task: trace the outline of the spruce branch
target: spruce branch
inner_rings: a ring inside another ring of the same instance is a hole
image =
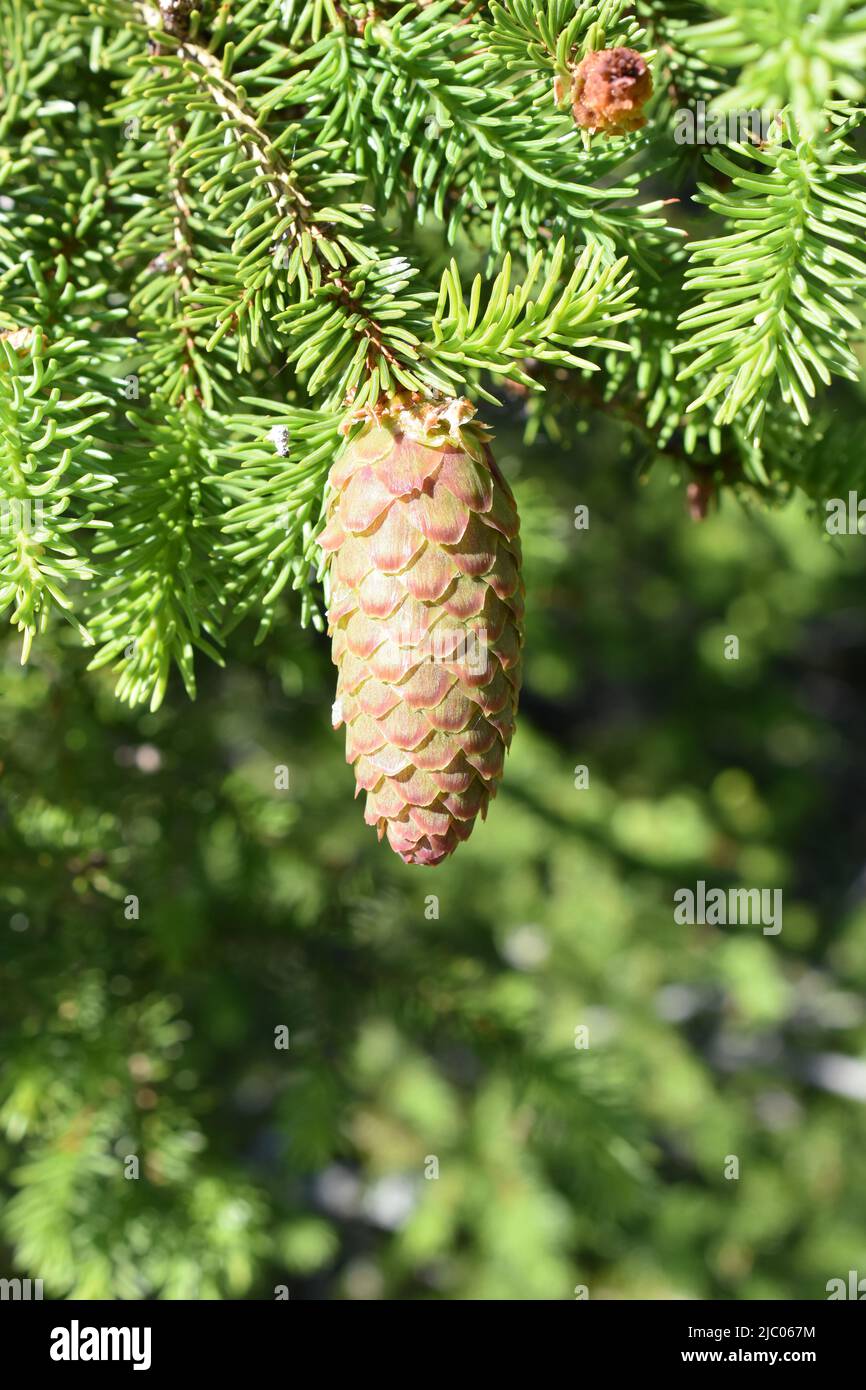
[[[560,241],[551,255],[534,299],[532,293],[544,267],[544,253],[536,253],[524,282],[511,289],[512,267],[509,255],[491,289],[485,310],[481,310],[482,276],[475,276],[468,306],[464,301],[459,270],[454,260],[443,275],[438,304],[432,323],[432,338],[422,345],[422,351],[441,371],[457,382],[466,381],[481,369],[531,387],[534,380],[523,371],[522,360],[531,356],[542,362],[597,371],[599,365],[578,355],[576,349],[592,346],[627,350],[628,344],[607,337],[610,329],[639,313],[630,301],[635,293],[624,259],[605,265],[602,249],[586,247],[565,284],[560,280],[566,251],[564,241]]]
[[[854,0],[775,0],[757,7],[748,0],[712,0],[709,7],[718,17],[696,25],[681,35],[684,48],[719,66],[738,69],[737,82],[715,98],[714,107],[720,111],[762,110],[772,116],[789,107],[804,137],[816,138],[826,126],[826,109],[833,100],[861,101],[866,91],[866,7]]]
[[[503,385],[529,393],[530,426],[571,434],[595,400],[702,487],[746,484],[774,496],[817,475],[802,439],[819,391],[856,373],[865,267],[863,169],[833,98],[862,92],[863,6],[815,0],[801,34],[802,5],[772,5],[768,17],[731,0],[708,7],[693,0],[507,0],[371,6],[363,0],[9,0],[0,13],[0,328],[5,334],[0,399],[9,458],[0,477],[0,501],[45,509],[45,538],[37,542],[12,520],[1,536],[6,603],[29,636],[64,602],[99,643],[98,662],[116,667],[122,697],[159,703],[174,662],[192,691],[194,650],[217,653],[224,636],[247,613],[267,629],[288,589],[298,593],[303,621],[318,622],[319,538],[327,470],[341,449],[347,416],[372,411],[384,394],[492,396]],[[583,63],[614,45],[656,60],[647,127],[604,140],[577,128],[571,87]],[[790,103],[766,145],[710,149],[698,202],[665,214],[688,191],[700,154],[672,140],[672,118],[683,103],[718,98],[728,72],[739,104]],[[142,406],[124,419],[120,399],[141,396]]]
[[[829,145],[819,147],[798,134],[791,114],[778,124],[766,147],[732,145],[731,156],[715,149],[706,155],[707,163],[732,182],[727,194],[701,184],[699,198],[731,226],[726,235],[692,243],[687,283],[702,299],[682,314],[681,327],[690,336],[674,350],[687,361],[679,376],[684,382],[703,374],[709,379],[689,409],[713,403],[716,424],[729,423],[742,413],[747,433],[758,434],[768,401],[776,392],[808,422],[818,382],[828,386],[833,374],[854,380],[860,369],[849,340],[862,332],[864,279],[866,272],[866,195],[861,180],[866,168],[844,139],[848,127],[841,127]]]
[[[633,8],[629,0],[586,0],[576,5],[570,0],[494,0],[489,6],[490,23],[484,34],[492,55],[504,62],[509,73],[534,73],[539,79],[540,95],[550,98],[551,78],[567,79],[573,69],[589,52],[618,47],[639,48],[645,39],[645,32],[636,18],[627,12]]]
[[[104,582],[91,597],[90,627],[99,649],[90,663],[90,670],[111,664],[117,672],[116,697],[132,705],[148,701],[151,709],[158,708],[164,697],[172,664],[176,664],[191,698],[195,692],[194,654],[197,649],[221,663],[217,642],[228,593],[215,560],[213,538],[218,502],[203,485],[209,473],[208,450],[213,423],[195,400],[186,400],[172,418],[159,419],[154,410],[129,412],[127,419],[133,432],[119,462],[110,516],[113,525],[93,549]]]
[[[609,178],[622,162],[622,151],[588,150],[584,136],[553,102],[555,68],[550,59],[524,83],[519,72],[509,74],[495,44],[495,28],[469,6],[456,26],[452,7],[446,3],[424,7],[420,15],[404,6],[395,16],[366,24],[361,36],[342,29],[322,39],[307,52],[286,58],[300,69],[282,83],[272,84],[257,104],[260,116],[303,103],[327,140],[346,131],[346,160],[372,184],[379,211],[396,198],[417,221],[435,217],[447,222],[449,241],[456,242],[462,226],[481,214],[492,229],[493,254],[501,253],[509,228],[517,224],[528,241],[537,244],[543,228],[553,226],[555,235],[573,236],[576,218],[580,239],[602,204],[611,207],[636,195],[634,180]],[[581,9],[577,29],[591,31],[597,14],[617,15],[624,7],[618,1]],[[249,75],[253,83],[266,79],[272,70],[272,57]],[[619,219],[613,213],[607,225],[615,231]]]
[[[38,329],[0,331],[0,435],[4,467],[0,473],[0,613],[11,609],[11,621],[23,635],[21,662],[27,661],[35,635],[45,630],[51,609],[59,609],[78,629],[85,642],[91,639],[74,617],[71,586],[93,577],[82,536],[100,523],[86,515],[88,504],[115,481],[104,469],[107,455],[96,446],[93,431],[108,416],[99,393],[76,388],[76,357],[87,344],[70,338],[58,338],[49,347]]]
[[[135,207],[126,221],[116,254],[123,263],[138,265],[128,306],[138,326],[138,350],[133,361],[143,375],[146,389],[163,397],[171,407],[191,395],[212,409],[219,402],[226,405],[232,373],[226,350],[208,354],[203,336],[190,321],[190,305],[194,302],[201,251],[208,234],[194,210],[193,194],[176,158],[182,135],[174,126],[167,126],[160,136],[143,142],[129,157],[118,162],[111,174],[119,205]],[[131,188],[157,187],[165,196],[144,199],[139,192],[130,196]]]
[[[258,641],[262,639],[273,621],[278,598],[287,586],[300,595],[302,627],[311,622],[320,631],[323,627],[316,584],[321,577],[321,556],[316,542],[323,520],[323,498],[328,470],[343,446],[343,412],[314,411],[259,398],[243,398],[243,403],[256,409],[250,413],[225,417],[226,443],[211,452],[212,469],[205,481],[219,501],[224,552],[239,577],[230,613],[226,616],[224,631],[228,631],[253,611],[259,619]]]
[[[231,79],[232,58],[241,56],[237,46],[221,60],[205,44],[177,34],[160,32],[158,67],[149,55],[132,60],[133,79],[118,111],[122,116],[143,118],[157,131],[184,119],[187,131],[172,152],[175,178],[193,183],[211,206],[217,223],[231,240],[231,252],[214,251],[201,259],[199,284],[187,310],[186,323],[194,333],[211,325],[205,348],[210,353],[226,335],[235,338],[239,369],[249,370],[256,348],[273,346],[272,319],[295,295],[302,300],[335,278],[351,259],[347,241],[339,229],[359,230],[362,223],[350,205],[328,206],[322,198],[355,179],[334,169],[319,173],[302,189],[297,172],[312,161],[318,163],[321,150],[286,157],[285,147],[294,149],[299,129],[290,125],[273,136],[264,129],[247,100],[244,89]],[[257,27],[251,37],[260,43],[276,24],[275,19]],[[153,22],[152,7],[144,5],[141,13]],[[340,141],[324,151],[333,156],[339,153]],[[232,205],[245,198],[240,214]]]

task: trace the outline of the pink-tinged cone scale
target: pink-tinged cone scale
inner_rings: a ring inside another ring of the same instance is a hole
[[[521,674],[523,595],[518,515],[514,499],[491,454],[485,429],[472,420],[474,409],[466,400],[416,401],[394,398],[372,411],[331,471],[328,521],[320,542],[329,559],[329,630],[338,677],[332,724],[346,727],[347,761],[353,765],[357,790],[366,792],[366,819],[407,863],[437,865],[470,835],[477,816],[484,818],[499,781],[514,728]]]

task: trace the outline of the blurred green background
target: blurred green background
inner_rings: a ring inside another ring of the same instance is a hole
[[[611,424],[598,423],[566,448],[521,445],[514,403],[496,418],[497,450],[523,510],[528,598],[526,693],[505,783],[489,817],[451,862],[434,871],[403,866],[365,825],[329,714],[334,680],[326,639],[298,628],[289,602],[282,625],[259,649],[240,631],[224,671],[202,665],[195,706],[175,686],[159,714],[129,713],[113,702],[108,676],[85,674],[86,656],[58,626],[23,671],[11,637],[0,647],[0,1197],[0,1274],[43,1277],[46,1297],[272,1298],[281,1286],[297,1299],[567,1299],[584,1285],[592,1298],[825,1298],[827,1280],[866,1270],[866,1013],[866,537],[828,538],[804,505],[750,513],[731,497],[697,525],[661,466],[644,481]],[[784,930],[675,925],[672,894],[696,883],[783,889]],[[726,635],[739,637],[739,661],[724,660]],[[579,503],[590,506],[589,530],[572,525]],[[274,786],[279,765],[289,769],[289,789]]]

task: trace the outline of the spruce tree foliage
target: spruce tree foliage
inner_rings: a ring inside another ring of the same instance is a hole
[[[639,434],[648,468],[656,459],[707,498],[729,489],[782,502],[797,486],[823,497],[820,454],[857,451],[818,445],[834,416],[833,396],[857,376],[866,269],[866,169],[858,145],[866,49],[866,8],[841,0],[715,0],[508,0],[371,5],[341,0],[6,0],[0,18],[3,100],[0,140],[0,417],[3,438],[0,597],[27,654],[49,622],[69,621],[92,652],[92,666],[113,669],[119,699],[159,706],[175,668],[192,695],[200,654],[220,661],[231,628],[250,618],[264,637],[288,590],[297,593],[300,621],[322,627],[320,548],[328,471],[363,409],[396,391],[470,396],[493,427],[502,392],[525,392],[527,434],[575,439],[588,411],[610,411]],[[612,136],[577,127],[565,92],[585,55],[623,46],[652,64],[655,88],[643,129]],[[724,115],[755,107],[770,119],[766,139],[687,147],[676,140],[676,115],[700,102]]]
[[[397,1297],[568,1298],[578,1279],[609,1297],[815,1298],[861,1258],[866,1211],[858,1167],[865,1113],[839,1090],[863,1053],[862,756],[862,555],[852,547],[838,565],[796,505],[744,520],[732,506],[670,545],[684,507],[663,486],[768,505],[866,490],[858,369],[866,261],[861,117],[866,11],[844,0],[636,0],[366,5],[349,0],[3,0],[0,4],[0,593],[29,669],[0,663],[0,999],[0,1271],[46,1279],[46,1297],[177,1298],[371,1293]],[[314,630],[322,624],[320,535],[327,475],[361,406],[396,388],[469,395],[513,464],[518,413],[527,466],[515,481],[528,564],[527,625],[537,656],[526,725],[492,838],[476,837],[450,869],[428,918],[400,865],[365,859],[365,829],[333,772],[340,754],[320,715],[331,666]],[[761,938],[671,939],[671,891],[720,861],[733,882],[752,883],[768,862],[792,896],[781,950]],[[576,128],[563,90],[587,52],[629,46],[651,61],[655,90],[642,130],[612,138]],[[678,114],[702,101],[720,117],[756,106],[773,117],[765,142],[678,143]],[[570,467],[590,437],[599,459],[581,460],[607,541],[574,564]],[[621,501],[607,418],[623,428],[648,488]],[[748,658],[727,665],[708,651],[734,605],[753,637]],[[570,764],[594,720],[596,803],[574,793]],[[273,767],[285,759],[309,783],[304,802],[274,793]],[[744,1183],[719,1188],[719,1153],[742,1153]],[[405,1225],[388,1226],[394,1176],[415,1204]],[[167,689],[203,685],[194,720]],[[594,1048],[578,1053],[574,1021],[589,1019]],[[443,1163],[439,1182],[418,1179],[431,1152]],[[285,1018],[292,1050],[272,1047]]]
[[[43,1278],[45,1298],[262,1298],[324,1298],[569,1300],[586,1284],[592,1299],[826,1299],[828,1280],[859,1268],[866,1231],[863,1082],[866,909],[860,890],[866,769],[865,548],[857,536],[830,547],[798,504],[764,514],[725,506],[694,527],[660,468],[636,487],[606,419],[598,416],[576,477],[571,446],[523,445],[514,407],[496,432],[501,459],[523,457],[522,520],[533,650],[522,720],[494,815],[431,879],[381,850],[348,793],[341,741],[326,725],[334,671],[321,637],[283,622],[256,648],[251,625],[235,634],[226,670],[204,661],[193,718],[181,691],[154,714],[116,704],[104,679],[69,680],[70,631],[55,622],[21,669],[10,632],[0,664],[0,1276]],[[717,885],[784,885],[784,931],[672,926],[672,893],[702,877]],[[593,516],[588,533],[570,527],[576,492]],[[723,636],[744,633],[741,660],[724,660]],[[575,763],[590,763],[590,789],[575,790]],[[742,1179],[726,1181],[723,1163],[738,1154]],[[275,789],[275,766],[290,767],[290,789]]]

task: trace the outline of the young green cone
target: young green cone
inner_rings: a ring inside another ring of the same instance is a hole
[[[437,865],[468,837],[479,813],[485,817],[513,733],[520,681],[523,603],[518,517],[514,499],[493,458],[484,428],[472,420],[474,409],[466,400],[417,401],[396,397],[377,406],[331,471],[328,523],[320,544],[330,556],[329,630],[338,677],[333,726],[346,725],[347,761],[354,766],[357,788],[367,793],[365,818],[407,863]]]

